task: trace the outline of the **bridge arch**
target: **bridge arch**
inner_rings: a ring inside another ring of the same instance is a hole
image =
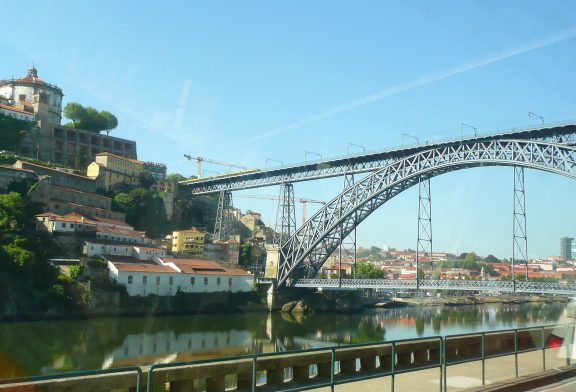
[[[491,141],[468,141],[457,145],[432,148],[395,161],[364,178],[348,188],[324,206],[292,235],[282,246],[280,250],[277,277],[279,286],[285,284],[296,271],[300,277],[312,277],[317,273],[328,257],[340,244],[345,237],[375,210],[392,198],[421,181],[450,172],[480,166],[519,166],[546,171],[576,179],[576,148],[570,145],[518,140],[495,140]]]

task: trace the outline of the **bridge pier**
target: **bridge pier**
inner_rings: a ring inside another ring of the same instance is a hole
[[[418,213],[417,241],[416,264],[417,271],[416,269],[417,288],[419,287],[420,255],[429,253],[431,269],[433,268],[432,239],[432,216],[431,197],[430,178],[423,179],[419,178]]]
[[[215,225],[214,238],[217,240],[227,240],[233,235],[235,230],[234,218],[232,215],[231,209],[233,208],[232,195],[231,191],[220,191]]]
[[[513,216],[513,235],[512,270],[512,277],[515,283],[516,278],[515,271],[515,263],[518,258],[524,262],[525,266],[525,280],[528,281],[528,265],[526,217],[525,196],[525,186],[524,167],[515,166],[513,167],[514,173]]]

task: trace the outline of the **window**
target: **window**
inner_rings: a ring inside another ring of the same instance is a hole
[[[156,285],[159,285],[160,283],[160,278],[158,275],[156,278]]]
[[[71,223],[70,226],[70,228],[74,228],[75,224],[74,226],[74,223]]]
[[[66,223],[62,223],[62,228],[66,228],[67,226],[67,224]]]
[[[173,285],[173,277],[169,277],[169,285]]]
[[[131,275],[129,275],[128,278],[128,284],[132,284],[133,280],[133,276]]]
[[[190,280],[191,285],[194,285],[195,283],[195,277],[191,277]]]
[[[233,285],[232,284],[232,278],[229,278],[228,281],[229,286]]]
[[[142,282],[144,285],[147,284],[147,276],[143,276],[142,281]]]
[[[207,285],[208,283],[208,279],[206,276],[204,279],[204,285]]]
[[[220,285],[221,283],[221,278],[219,277],[217,277],[217,285]]]

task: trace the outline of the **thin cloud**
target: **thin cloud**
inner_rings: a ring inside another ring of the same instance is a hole
[[[571,29],[558,33],[515,47],[502,50],[460,65],[395,86],[372,94],[360,99],[343,104],[327,111],[312,115],[301,120],[285,126],[253,137],[240,142],[245,143],[251,142],[272,136],[331,117],[340,113],[378,101],[388,97],[420,87],[469,71],[512,57],[576,37],[576,27]]]

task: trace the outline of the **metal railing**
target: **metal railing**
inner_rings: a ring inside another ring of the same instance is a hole
[[[135,387],[130,386],[131,391],[142,391],[143,372],[147,372],[146,379],[146,392],[154,391],[154,383],[161,384],[167,382],[192,382],[200,377],[182,378],[182,370],[196,368],[203,378],[218,378],[223,387],[226,375],[236,375],[239,389],[255,391],[262,386],[262,382],[258,383],[258,372],[266,372],[266,389],[277,391],[300,391],[329,386],[332,392],[337,385],[385,377],[390,377],[390,391],[395,392],[397,375],[438,368],[439,392],[446,392],[448,388],[448,367],[473,362],[481,362],[482,385],[486,385],[486,361],[497,357],[514,356],[514,376],[519,377],[519,354],[542,351],[542,371],[546,370],[546,349],[566,348],[566,365],[570,365],[570,350],[575,324],[560,324],[453,335],[425,337],[384,342],[334,346],[332,347],[257,354],[181,362],[154,364],[148,367],[128,367],[12,379],[0,380],[0,390],[7,384],[65,379],[77,377],[106,375],[128,372],[136,372]],[[562,344],[552,346],[547,339],[557,330],[563,331]],[[296,379],[297,366],[307,369],[303,378]],[[285,378],[285,369],[293,369],[292,381]],[[312,376],[308,370],[315,365],[319,374]],[[240,388],[240,375],[247,376],[242,379],[248,381]],[[174,374],[159,374],[164,370],[168,371],[172,369]],[[79,380],[79,391],[84,380]],[[204,365],[216,365],[211,369]]]
[[[416,279],[405,280],[391,279],[324,279],[310,278],[312,279],[298,279],[294,285],[296,287],[321,288],[363,288],[386,289],[410,289],[433,290],[453,290],[476,291],[492,291],[525,293],[548,294],[559,294],[572,295],[576,294],[576,285],[558,283],[523,281],[499,281],[452,280]]]

